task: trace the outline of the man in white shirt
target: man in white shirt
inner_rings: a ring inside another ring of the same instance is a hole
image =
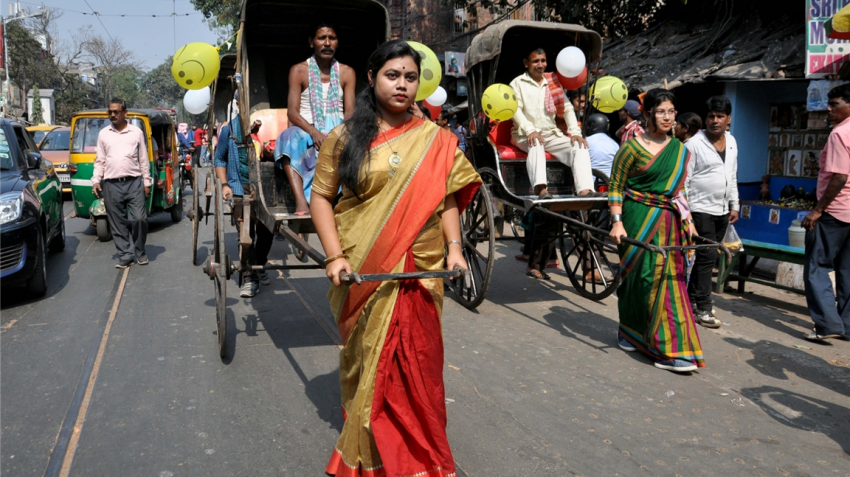
[[[547,189],[546,164],[545,153],[549,152],[561,162],[571,168],[576,194],[580,196],[595,194],[593,187],[593,180],[587,143],[581,134],[571,102],[565,100],[565,110],[564,117],[569,134],[568,138],[556,125],[556,108],[544,73],[547,65],[546,53],[541,47],[532,51],[522,60],[527,71],[513,80],[510,84],[517,96],[518,108],[513,118],[512,143],[528,154],[526,165],[531,183],[540,199],[552,198]]]
[[[609,123],[608,119],[604,114],[596,113],[589,116],[587,121],[586,128],[587,140],[591,163],[592,168],[600,171],[610,178],[614,158],[621,146],[607,134],[609,127]]]
[[[726,96],[713,96],[706,101],[708,111],[704,128],[688,141],[687,147],[691,154],[685,186],[693,221],[699,236],[719,242],[723,239],[728,225],[738,221],[739,199],[737,188],[737,145],[735,139],[726,129],[731,122],[732,105]],[[696,252],[696,260],[688,289],[691,302],[696,307],[695,314],[698,323],[709,328],[719,328],[721,323],[713,314],[711,297],[712,271],[718,256],[715,250],[701,250]]]

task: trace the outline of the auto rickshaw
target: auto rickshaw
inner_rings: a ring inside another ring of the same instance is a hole
[[[182,192],[182,162],[176,153],[177,149],[176,127],[167,112],[156,110],[127,110],[126,117],[129,123],[140,128],[144,133],[153,184],[150,196],[146,201],[147,216],[152,216],[162,212],[170,212],[173,223],[179,222],[183,217]],[[103,242],[111,239],[112,235],[107,219],[104,201],[94,197],[92,190],[92,177],[99,131],[111,125],[106,108],[75,113],[71,120],[71,138],[70,163],[72,194],[76,216],[90,220],[92,225],[96,228],[98,239]]]

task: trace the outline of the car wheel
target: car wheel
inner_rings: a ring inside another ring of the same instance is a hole
[[[44,239],[40,231],[38,231],[36,262],[35,269],[32,276],[26,281],[26,291],[29,296],[36,298],[41,297],[45,295],[47,290],[46,275],[46,251],[44,243]]]
[[[96,227],[98,240],[102,242],[106,242],[112,239],[112,234],[109,226],[108,221],[105,217],[100,217],[96,219]]]
[[[61,252],[65,248],[66,236],[64,218],[61,218],[59,228],[60,228],[59,232],[56,237],[54,237],[49,246],[49,251],[53,253]]]

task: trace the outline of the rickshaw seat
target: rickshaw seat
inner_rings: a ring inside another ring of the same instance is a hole
[[[526,153],[511,143],[511,132],[513,124],[513,120],[507,120],[499,123],[497,127],[490,130],[489,135],[490,139],[496,147],[500,160],[510,161],[511,160],[527,160],[527,153]],[[546,152],[546,160],[555,160],[554,156]]]

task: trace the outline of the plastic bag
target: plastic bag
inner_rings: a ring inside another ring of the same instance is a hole
[[[733,225],[729,224],[727,228],[726,232],[721,242],[730,252],[736,252],[743,251],[743,245],[741,239],[737,233]]]

